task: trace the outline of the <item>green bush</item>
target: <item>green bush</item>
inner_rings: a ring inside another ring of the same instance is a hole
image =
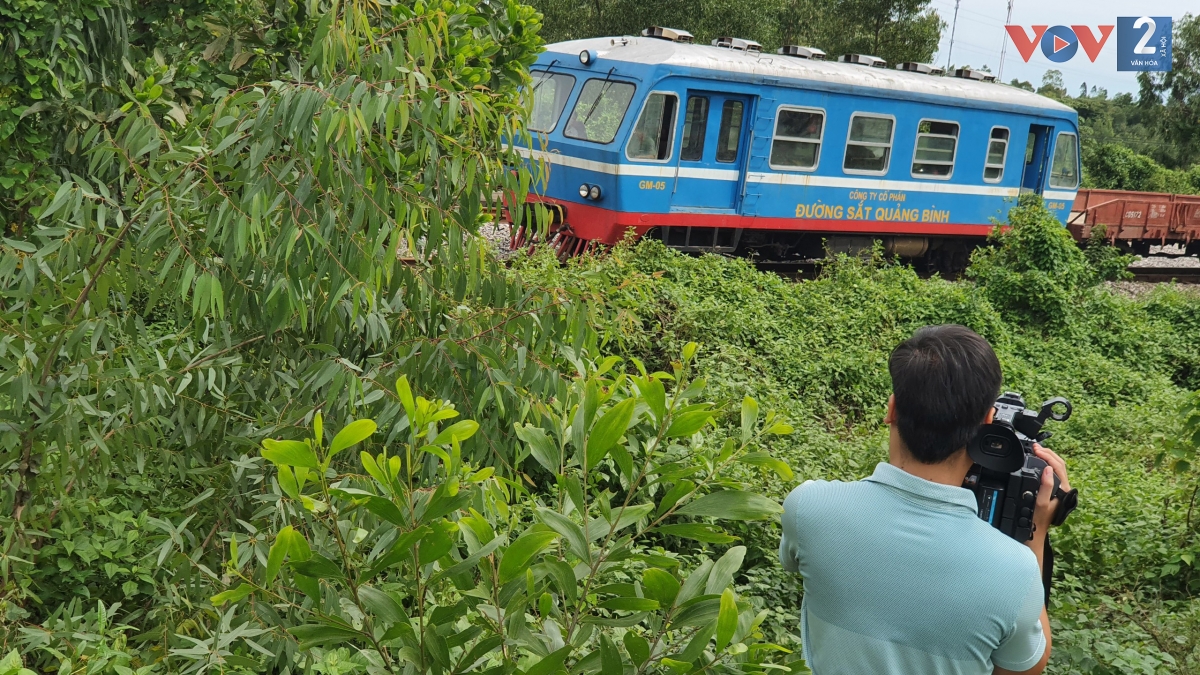
[[[690,379],[693,343],[669,372],[619,374],[615,357],[586,368],[563,399],[541,409],[536,423],[517,428],[526,446],[516,462],[525,466],[514,481],[464,459],[460,445],[480,428],[444,401],[414,397],[404,378],[396,386],[405,413],[394,441],[359,453],[363,473],[335,471],[337,454],[369,440],[377,430],[373,420],[355,420],[335,434],[326,434],[318,413],[309,440],[265,440],[262,453],[277,469],[273,489],[255,523],[264,537],[232,536],[226,574],[241,583],[211,598],[215,606],[236,601],[241,617],[262,627],[244,635],[278,645],[267,634],[299,640],[297,659],[315,668],[329,658],[313,649],[320,645],[352,645],[371,669],[393,671],[402,665],[421,673],[470,670],[547,674],[565,667],[588,671],[757,672],[778,647],[763,642],[759,627],[767,615],[732,589],[747,549],[736,545],[712,562],[686,541],[725,546],[735,541],[718,523],[765,519],[783,510],[733,474],[735,466],[792,478],[789,466],[756,447],[766,438],[792,429],[746,397],[741,404],[739,433],[719,443],[703,438],[718,410],[702,399],[704,381]]]
[[[1200,342],[1200,295],[1189,288],[1163,285],[1136,297],[1119,294],[1101,280],[1125,260],[1113,251],[1081,251],[1039,204],[1026,202],[1013,211],[1009,230],[998,232],[991,248],[976,255],[968,282],[920,278],[913,270],[877,260],[842,258],[829,262],[817,280],[794,282],[757,271],[746,261],[713,256],[687,257],[650,240],[561,267],[539,257],[514,262],[514,271],[530,281],[605,298],[607,345],[618,353],[664,364],[685,340],[705,344],[698,367],[720,399],[749,394],[795,421],[795,433],[776,442],[776,453],[797,472],[794,482],[772,478],[761,484],[766,493],[780,500],[797,482],[808,478],[858,479],[886,458],[886,431],[880,423],[889,389],[885,363],[891,348],[922,324],[955,322],[970,326],[992,341],[1001,360],[1007,386],[1036,401],[1062,394],[1075,403],[1075,416],[1057,429],[1049,444],[1066,457],[1083,496],[1081,509],[1054,535],[1059,557],[1051,615],[1056,633],[1052,673],[1191,672],[1198,660],[1189,650],[1199,636],[1192,618],[1199,608],[1191,564],[1200,554],[1190,538],[1200,514],[1187,518],[1192,482],[1153,467],[1162,435],[1178,428],[1178,412],[1196,379]],[[736,582],[747,594],[781,600],[765,604],[764,635],[782,645],[797,646],[800,580],[778,568],[778,528],[733,524],[726,528],[747,546],[746,569]]]
[[[995,246],[976,249],[966,275],[977,282],[992,304],[1012,318],[1018,317],[1041,324],[1060,327],[1069,323],[1081,290],[1096,278],[1084,254],[1054,215],[1045,208],[1038,196],[1022,196],[1021,202],[1009,212],[1007,227],[996,227],[991,239]]]

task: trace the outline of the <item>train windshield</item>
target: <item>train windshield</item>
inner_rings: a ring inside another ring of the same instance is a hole
[[[1063,132],[1058,134],[1051,167],[1050,180],[1050,186],[1056,188],[1076,188],[1078,184],[1078,152],[1076,136],[1072,133]]]
[[[533,107],[529,122],[529,130],[539,132],[549,132],[554,129],[565,107],[566,103],[575,84],[576,78],[565,73],[550,73],[546,71],[532,71],[533,83],[532,91]]]
[[[564,130],[564,135],[571,138],[606,144],[612,142],[621,125],[636,88],[632,84],[613,80],[589,79],[584,85]]]

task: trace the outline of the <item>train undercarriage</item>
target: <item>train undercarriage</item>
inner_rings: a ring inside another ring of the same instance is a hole
[[[674,226],[643,227],[641,236],[663,241],[668,247],[692,254],[711,253],[746,257],[769,263],[800,263],[818,260],[832,254],[868,255],[878,247],[885,256],[907,260],[920,270],[955,275],[966,269],[972,250],[986,243],[986,237],[843,233],[721,227]],[[1080,243],[1088,241],[1099,231],[1104,239],[1126,252],[1146,256],[1156,246],[1160,255],[1200,255],[1200,196],[1087,189],[1079,191],[1065,226]],[[537,230],[549,233],[547,241],[563,260],[598,248],[601,244],[576,235],[562,207],[548,204],[528,205],[528,221],[542,220],[542,227],[523,226],[513,229],[513,248],[530,245],[539,238],[528,234]]]

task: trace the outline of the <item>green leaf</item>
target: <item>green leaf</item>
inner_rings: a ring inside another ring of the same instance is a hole
[[[599,603],[600,607],[606,609],[638,612],[651,611],[658,609],[660,605],[658,601],[650,598],[624,597],[613,597]]]
[[[624,634],[623,640],[626,650],[635,666],[640,666],[648,660],[650,655],[650,646],[647,640],[643,637],[631,631],[629,631]]]
[[[541,520],[565,538],[568,544],[568,549],[581,560],[587,562],[591,561],[589,545],[581,527],[569,518],[549,509],[542,508],[537,510],[538,515]]]
[[[306,649],[311,646],[320,644],[353,642],[364,637],[361,633],[352,629],[320,624],[303,624],[286,630],[301,643],[301,649]]]
[[[391,501],[381,497],[373,496],[368,498],[365,506],[370,512],[392,524],[402,527],[407,527],[409,524],[400,509]]]
[[[679,437],[689,437],[701,430],[712,417],[712,412],[708,410],[691,410],[680,414],[673,419],[665,435],[670,438]]]
[[[285,558],[292,545],[291,541],[294,531],[293,527],[289,525],[281,529],[271,547],[269,551],[265,574],[266,585],[271,584],[277,576]]]
[[[342,569],[335,563],[327,558],[315,553],[312,557],[304,561],[298,561],[294,560],[289,563],[294,570],[303,575],[319,579],[324,578],[329,579],[342,578]]]
[[[644,593],[649,597],[659,602],[661,607],[672,607],[680,589],[680,583],[671,573],[655,568],[647,568],[643,573],[642,584]]]
[[[633,398],[627,398],[609,409],[593,426],[587,440],[586,463],[584,468],[586,472],[598,464],[612,446],[617,444],[631,422],[637,400]]]
[[[369,586],[361,586],[358,590],[359,598],[365,608],[379,619],[388,623],[407,622],[408,617],[399,602],[385,591]]]
[[[299,590],[314,601],[319,602],[321,598],[319,581],[317,579],[297,573],[294,577],[294,582]]]
[[[614,523],[610,520],[614,532],[622,529],[636,522],[651,513],[654,509],[654,504],[639,504],[622,508],[609,514],[616,517],[616,522]]]
[[[367,473],[382,486],[389,486],[389,481],[383,470],[377,463],[374,457],[367,451],[360,451],[360,460]]]
[[[619,651],[607,633],[602,633],[600,642],[601,670],[602,675],[623,675],[624,671],[623,661]]]
[[[540,568],[546,570],[560,594],[567,598],[570,603],[575,603],[579,587],[572,567],[565,562],[556,558],[548,558],[541,563]]]
[[[413,395],[408,381],[407,376],[401,376],[396,382],[396,390],[399,398],[409,420],[411,425],[415,417],[416,407]]]
[[[710,560],[703,560],[699,566],[686,575],[684,582],[676,598],[676,605],[682,605],[695,597],[704,589],[710,574],[713,564]]]
[[[524,675],[549,675],[559,668],[573,649],[569,644],[547,655],[524,671]]]
[[[516,433],[519,439],[528,444],[530,453],[541,466],[553,474],[559,473],[561,469],[562,458],[560,449],[546,433],[544,429],[531,425],[515,425]]]
[[[525,532],[506,549],[499,567],[499,579],[502,584],[525,573],[531,559],[547,547],[560,536],[557,532],[541,532]]]
[[[685,479],[679,481],[672,486],[663,497],[656,512],[660,516],[668,512],[682,498],[693,491],[696,487],[695,483]]]
[[[653,529],[661,533],[706,543],[724,544],[736,541],[736,537],[731,536],[717,528],[697,523],[681,523],[677,524],[660,525]]]
[[[746,396],[743,400],[741,408],[741,441],[743,445],[749,443],[753,435],[759,412],[759,408],[757,403],[753,398]]]
[[[717,594],[730,585],[734,575],[741,566],[747,550],[745,546],[731,547],[713,566],[705,590],[706,594]]]
[[[720,606],[717,622],[716,641],[716,652],[720,653],[727,647],[737,628],[738,614],[736,603],[732,589],[726,588],[721,595]]]
[[[640,394],[649,407],[656,421],[661,424],[666,416],[666,397],[664,385],[659,379],[651,377],[645,379],[640,378],[634,380]]]
[[[758,494],[735,490],[724,490],[704,495],[680,508],[675,514],[679,515],[698,516],[732,520],[750,520],[763,519],[782,512],[782,507],[775,501]]]
[[[753,452],[741,457],[738,461],[748,464],[767,468],[773,471],[784,481],[790,481],[794,478],[793,473],[787,463],[764,452]]]
[[[222,592],[211,597],[210,601],[216,606],[220,606],[227,602],[237,602],[249,595],[255,589],[250,584],[242,583],[239,587]]]
[[[331,458],[343,450],[361,442],[371,436],[377,429],[376,423],[370,419],[361,419],[350,423],[341,429],[335,436],[329,449],[328,458]]]
[[[278,466],[287,466],[309,468],[318,468],[317,457],[308,444],[300,441],[267,439],[262,442],[263,448],[261,453],[263,457]]]
[[[671,669],[675,673],[682,675],[686,674],[692,670],[692,665],[693,664],[664,657],[659,661],[664,665]]]
[[[60,185],[51,201],[38,217],[43,218],[47,218],[59,209],[65,203],[72,193],[76,183],[70,182],[65,182]]]
[[[438,435],[432,442],[433,445],[442,445],[449,444],[453,441],[463,442],[475,434],[479,427],[478,423],[473,420],[461,420],[441,431]]]
[[[496,537],[487,543],[466,558],[448,568],[441,570],[430,579],[431,584],[443,578],[452,578],[459,574],[464,573],[478,566],[479,560],[489,555],[505,541],[500,537]]]
[[[277,476],[280,487],[284,494],[293,499],[299,499],[300,495],[300,489],[294,473],[291,468],[285,465],[277,465],[278,474]]]
[[[697,351],[699,345],[695,342],[689,342],[683,347],[682,354],[683,360],[686,362],[691,360]]]

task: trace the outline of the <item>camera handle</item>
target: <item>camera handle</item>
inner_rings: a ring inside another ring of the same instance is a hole
[[[1044,423],[1048,418],[1060,422],[1069,419],[1073,411],[1072,404],[1066,398],[1060,397],[1056,397],[1045,401],[1042,405],[1037,418],[1040,423]]]
[[[1053,574],[1054,552],[1052,548],[1050,534],[1046,533],[1043,555],[1043,571],[1042,580],[1044,591],[1044,605],[1048,610],[1050,598]]]

